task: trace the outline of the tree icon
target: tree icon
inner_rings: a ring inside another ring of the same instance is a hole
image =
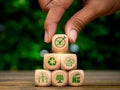
[[[52,66],[56,65],[56,61],[54,57],[50,57],[48,61],[48,63],[51,67]]]
[[[62,82],[64,79],[63,75],[59,74],[56,76],[56,81],[57,79],[58,83],[62,83]]]

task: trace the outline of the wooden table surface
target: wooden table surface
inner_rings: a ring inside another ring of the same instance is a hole
[[[120,71],[85,71],[85,81],[84,86],[74,87],[70,86],[60,87],[56,87],[52,86],[48,87],[35,87],[34,82],[34,71],[19,71],[15,72],[5,71],[1,71],[0,74],[0,90],[49,90],[47,89],[52,90],[102,90],[100,89],[105,90],[120,90]]]

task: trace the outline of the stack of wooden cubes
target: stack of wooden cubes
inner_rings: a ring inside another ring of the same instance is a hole
[[[52,52],[54,53],[49,53],[44,55],[44,70],[40,69],[37,69],[35,72],[35,85],[38,86],[51,86],[49,85],[58,86],[63,86],[67,85],[74,86],[78,86],[83,85],[84,79],[84,71],[82,70],[76,70],[77,68],[77,58],[76,54],[74,54],[68,53],[68,37],[64,34],[56,34],[58,35],[54,35],[52,39]]]

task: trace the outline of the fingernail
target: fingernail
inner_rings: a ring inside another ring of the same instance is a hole
[[[77,37],[77,31],[75,30],[71,30],[69,34],[69,38],[70,38],[72,42],[75,42]]]
[[[48,42],[48,33],[49,32],[45,31],[44,42]]]

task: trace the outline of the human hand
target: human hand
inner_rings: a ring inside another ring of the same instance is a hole
[[[84,4],[83,8],[71,17],[68,21],[65,26],[65,33],[66,33],[68,37],[70,42],[73,43],[75,42],[77,37],[79,33],[85,25],[89,23],[91,21],[98,17],[107,15],[111,14],[120,9],[120,0],[83,0],[83,4]],[[48,43],[50,42],[53,35],[55,34],[57,25],[63,15],[65,10],[73,3],[73,0],[38,0],[42,10],[48,12],[48,14],[45,21],[44,26],[45,30],[45,34],[44,41]]]

